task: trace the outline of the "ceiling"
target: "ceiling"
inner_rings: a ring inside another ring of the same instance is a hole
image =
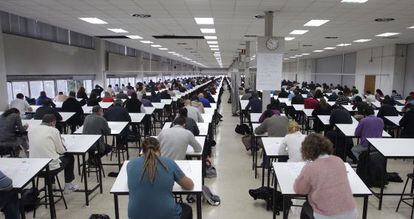
[[[371,47],[397,43],[414,43],[414,29],[406,29],[414,24],[414,0],[370,0],[363,4],[352,4],[342,3],[338,0],[0,0],[0,6],[1,10],[36,19],[54,25],[66,28],[89,35],[117,35],[106,28],[121,28],[127,30],[130,35],[135,34],[178,53],[211,68],[217,68],[218,64],[205,40],[180,40],[154,39],[152,35],[203,35],[200,31],[200,27],[215,27],[224,67],[229,66],[238,52],[246,41],[252,41],[252,53],[255,53],[255,38],[246,38],[245,35],[264,35],[264,20],[253,17],[269,10],[276,11],[273,36],[288,36],[293,29],[308,29],[308,33],[296,36],[295,40],[287,42],[286,53],[285,57],[303,53],[311,53],[305,58],[314,57],[322,57],[349,52]],[[117,39],[111,41],[173,59],[185,62],[187,61],[142,43],[138,40],[126,39]],[[216,20],[214,26],[205,25],[201,26],[196,24],[194,17],[212,17]],[[77,18],[80,17],[97,17],[109,23],[104,25],[89,24]],[[319,27],[304,27],[303,25],[311,19],[326,19],[331,21]],[[336,45],[340,43],[352,43],[350,47],[338,47],[333,51],[327,51],[320,53],[312,53],[313,50]],[[389,39],[379,38],[374,36],[384,32],[397,32],[402,33],[395,39]],[[380,17],[393,17],[395,21],[384,23],[375,22],[374,19]],[[152,15],[150,19],[141,19],[130,16],[134,13],[142,13]],[[373,39],[365,43],[353,43],[352,41],[362,38]],[[337,36],[339,39],[327,40],[325,36]],[[309,47],[303,47],[302,44],[313,45]],[[188,43],[180,46],[176,43]],[[297,48],[299,51],[290,51]]]

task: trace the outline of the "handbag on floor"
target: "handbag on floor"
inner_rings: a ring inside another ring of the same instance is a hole
[[[242,138],[242,142],[245,147],[245,148],[248,152],[251,148],[252,142],[252,135],[248,134],[246,136],[245,134]]]

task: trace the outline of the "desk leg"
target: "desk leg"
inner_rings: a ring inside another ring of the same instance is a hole
[[[271,160],[273,160],[274,159],[268,158],[267,174],[267,187],[271,188],[270,187],[270,180],[271,174],[270,176],[272,167],[271,163],[272,164]]]
[[[258,141],[256,137],[255,140],[255,149],[254,158],[255,156],[254,161],[255,161],[254,163],[255,179],[257,178],[257,168],[258,152],[259,148],[258,147]]]
[[[385,184],[384,179],[382,179],[382,183],[381,183],[382,185],[380,190],[379,205],[378,209],[381,210],[382,208],[383,197],[385,196],[383,196],[384,192],[384,186],[385,188],[384,182]],[[385,171],[386,169],[387,163],[387,159],[385,157]]]
[[[119,219],[119,207],[118,198],[117,194],[114,194],[114,201],[115,215],[115,219]]]
[[[115,147],[117,151],[118,161],[119,172],[121,169],[121,156],[120,149],[117,144],[118,144],[117,140],[117,136],[112,136],[114,137]]]
[[[267,166],[267,159],[266,159],[267,157],[265,151],[263,155],[262,170],[262,187],[264,186],[265,170],[265,166]]]
[[[362,219],[366,219],[367,218],[367,214],[368,196],[364,196],[363,211]]]
[[[22,200],[21,198],[22,196],[20,192],[17,194],[20,195],[19,202],[19,212],[20,210],[21,219],[26,219],[24,206],[20,202]]]
[[[87,175],[86,168],[85,154],[82,154],[82,161],[83,165],[82,166],[84,178],[84,186],[85,194],[86,206],[89,206],[89,199],[88,194],[89,190],[88,192],[87,177],[88,179]]]
[[[103,168],[101,159],[99,156],[98,160],[99,158],[99,162],[100,166],[99,164],[98,167],[99,175],[98,173],[99,181],[100,192],[102,195],[103,191],[102,178],[102,170],[103,172],[102,168]]]
[[[283,219],[287,219],[288,217],[289,209],[287,209],[287,197],[285,196],[283,196]]]
[[[199,193],[195,196],[197,196],[197,204],[196,202],[197,208],[197,219],[202,219],[202,214],[201,199],[201,193]]]
[[[272,211],[273,215],[273,219],[276,219],[276,198],[277,184],[277,180],[274,173],[273,175],[272,173],[272,176],[275,180],[275,186],[273,192],[273,207]]]
[[[54,203],[53,190],[51,180],[49,176],[49,165],[47,165],[46,168],[46,175],[45,179],[47,184],[48,190],[49,201],[50,209],[50,215],[51,219],[56,219],[55,202]]]

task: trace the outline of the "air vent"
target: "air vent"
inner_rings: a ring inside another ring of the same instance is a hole
[[[244,37],[251,38],[256,38],[258,36],[256,35],[244,35]]]
[[[332,36],[326,36],[325,39],[338,39],[340,37]]]
[[[264,19],[265,15],[260,14],[258,15],[253,16],[257,19]]]
[[[181,36],[175,35],[154,35],[153,37],[157,39],[204,39],[204,36],[191,36],[179,35]]]
[[[134,13],[136,14],[131,14],[131,16],[138,18],[149,18],[152,16],[150,14],[146,14]]]
[[[181,45],[182,46],[187,45],[187,43],[181,42],[179,43],[177,43],[177,45]]]
[[[314,45],[306,44],[301,45],[304,47],[312,47]]]
[[[125,36],[115,35],[110,35],[106,36],[95,36],[95,37],[103,39],[129,39],[129,38]]]
[[[290,51],[298,51],[298,49],[290,49]]]
[[[187,50],[192,50],[192,48],[184,48]]]
[[[192,51],[189,53],[197,53],[197,51]]]
[[[373,21],[380,22],[390,22],[396,20],[393,18],[377,18]]]
[[[382,37],[385,39],[398,39],[398,37],[396,36],[392,36],[388,37]]]

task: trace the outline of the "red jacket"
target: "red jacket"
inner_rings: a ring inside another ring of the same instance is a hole
[[[304,108],[307,109],[314,109],[318,106],[318,102],[319,103],[317,99],[312,98],[308,98],[304,100]]]

